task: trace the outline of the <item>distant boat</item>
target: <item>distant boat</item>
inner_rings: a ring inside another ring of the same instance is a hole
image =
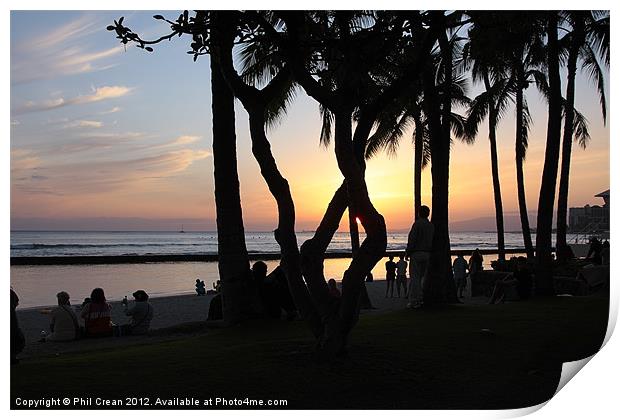
[[[183,226],[182,224],[181,231],[180,229],[179,233],[185,233],[184,228],[183,230]]]

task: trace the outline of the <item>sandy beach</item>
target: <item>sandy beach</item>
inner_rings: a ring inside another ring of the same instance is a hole
[[[154,298],[149,300],[153,306],[155,313],[151,326],[151,332],[148,336],[126,337],[114,337],[82,340],[63,343],[46,342],[42,344],[38,341],[41,337],[41,330],[49,331],[49,316],[45,308],[17,309],[17,316],[20,326],[26,337],[26,347],[19,357],[21,359],[78,351],[84,351],[153,342],[173,339],[187,333],[179,332],[177,328],[173,331],[167,331],[168,328],[184,324],[201,322],[206,320],[210,302],[213,295],[199,296],[186,294],[182,295]],[[366,283],[369,297],[375,309],[362,311],[363,316],[406,308],[407,301],[401,297],[385,298],[385,280],[377,280],[371,283]],[[119,325],[130,321],[123,313],[123,307],[119,301],[111,301],[112,307],[112,321]],[[192,328],[190,334],[207,334],[209,330],[198,328]],[[487,299],[478,299],[467,303],[484,303]]]
[[[208,330],[199,327],[191,328],[186,332],[169,331],[165,329],[183,324],[196,323],[206,320],[212,295],[200,296],[186,294],[174,296],[154,298],[149,299],[156,313],[151,323],[151,332],[148,336],[126,337],[119,338],[115,337],[96,339],[90,339],[61,343],[48,342],[42,343],[38,342],[42,330],[49,331],[49,317],[44,308],[36,308],[17,310],[17,314],[20,326],[26,337],[26,347],[18,358],[28,358],[54,354],[58,355],[63,353],[99,349],[169,340],[177,338],[181,335],[192,334],[207,334]],[[366,316],[405,308],[407,302],[403,297],[385,298],[385,291],[386,285],[384,280],[377,280],[366,284],[370,299],[375,309],[362,311],[362,316]],[[129,319],[124,315],[122,304],[118,301],[111,301],[113,322],[117,324],[127,323]],[[485,303],[483,301],[470,303]]]

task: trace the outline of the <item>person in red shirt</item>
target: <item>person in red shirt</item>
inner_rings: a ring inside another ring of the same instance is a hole
[[[91,301],[82,307],[80,316],[85,320],[85,333],[86,337],[97,337],[112,336],[111,305],[107,303],[103,289],[99,288],[95,288],[90,295]]]

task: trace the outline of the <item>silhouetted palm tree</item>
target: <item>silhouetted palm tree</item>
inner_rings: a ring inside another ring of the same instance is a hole
[[[540,295],[552,295],[554,291],[552,275],[552,227],[553,215],[561,139],[562,101],[560,73],[560,48],[558,40],[558,22],[559,16],[557,11],[545,12],[545,22],[547,39],[546,58],[546,66],[549,87],[548,98],[548,117],[547,134],[545,156],[538,205],[536,233],[536,279],[535,283],[536,293]]]
[[[569,25],[569,32],[562,38],[562,43],[568,54],[566,62],[567,66],[566,105],[562,146],[562,159],[558,197],[556,243],[556,249],[560,249],[566,245],[568,194],[572,143],[574,135],[574,125],[575,113],[574,109],[575,95],[575,80],[578,61],[582,62],[582,68],[588,72],[591,79],[595,81],[599,95],[604,123],[606,119],[606,104],[603,69],[598,60],[602,58],[607,66],[609,66],[609,14],[605,12],[579,11],[562,12],[563,20]],[[557,254],[561,258],[565,256],[563,252]],[[582,141],[580,146],[585,147],[586,143]]]
[[[483,83],[485,91],[473,99],[467,116],[466,133],[472,140],[476,138],[479,126],[487,116],[488,122],[489,139],[491,158],[491,167],[497,235],[498,254],[500,261],[505,259],[504,229],[503,208],[498,163],[496,128],[500,119],[506,112],[512,93],[513,81],[509,74],[505,63],[494,48],[490,48],[496,35],[495,26],[489,25],[489,21],[494,22],[493,13],[480,12],[474,15],[474,25],[469,31],[468,57],[472,60],[472,80]]]

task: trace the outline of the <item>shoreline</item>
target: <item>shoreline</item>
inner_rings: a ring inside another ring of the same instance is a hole
[[[118,255],[96,256],[60,256],[38,257],[10,257],[10,266],[39,265],[63,265],[126,264],[149,263],[184,262],[218,262],[218,254],[149,254],[147,255]],[[250,261],[264,260],[267,261],[279,260],[281,254],[277,253],[249,253]],[[325,253],[325,259],[334,259],[351,258],[351,252],[347,251],[335,251]],[[474,249],[451,249],[450,254],[453,256],[463,253],[470,256]],[[506,255],[525,254],[526,252],[525,248],[514,248],[505,250]],[[385,252],[384,257],[392,256],[396,257],[402,254],[405,250],[391,250]],[[478,249],[482,255],[494,255],[498,254],[498,249]]]
[[[152,297],[148,300],[153,306],[155,315],[151,323],[150,333],[144,336],[112,337],[79,340],[68,342],[38,342],[42,330],[49,331],[49,314],[41,312],[43,309],[52,308],[56,305],[46,305],[21,309],[17,309],[18,322],[26,338],[26,348],[19,358],[35,358],[47,355],[131,345],[172,339],[180,333],[173,331],[176,327],[188,326],[188,334],[201,333],[198,327],[206,320],[211,299],[214,295],[198,296],[194,293],[159,297]],[[385,297],[386,284],[384,279],[379,279],[369,283],[365,283],[372,303],[375,309],[361,311],[361,315],[367,316],[406,309],[407,300],[403,297]],[[119,300],[109,300],[112,307],[112,321],[116,324],[128,323],[129,319],[124,315],[123,308]],[[486,297],[482,300],[474,298],[465,303],[474,304],[486,303]],[[75,309],[77,305],[71,305]]]

